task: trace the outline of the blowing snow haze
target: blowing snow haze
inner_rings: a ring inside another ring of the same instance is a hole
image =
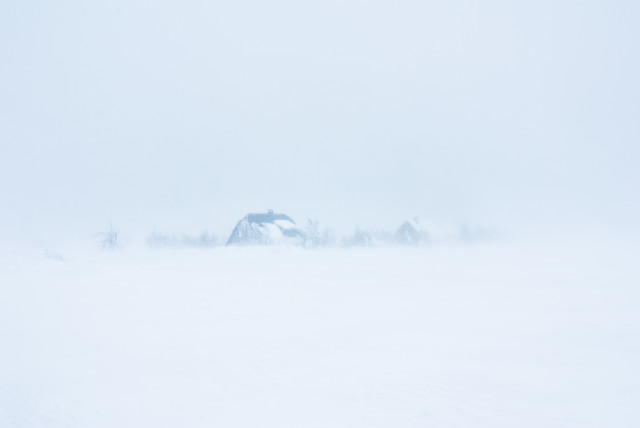
[[[249,428],[425,428],[640,428],[640,263],[640,1],[301,0],[153,1],[0,0],[0,428]]]
[[[512,230],[581,227],[637,232],[639,177],[639,4],[631,1],[490,2],[339,1],[148,2],[127,0],[106,2],[56,1],[4,1],[0,6],[0,237],[3,243],[86,240],[110,221],[126,234],[140,238],[153,229],[211,231],[225,237],[245,213],[272,207],[299,219],[313,218],[340,231],[351,232],[354,227],[395,227],[413,216],[455,223],[478,224]]]

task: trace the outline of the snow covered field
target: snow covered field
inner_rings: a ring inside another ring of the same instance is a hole
[[[578,245],[492,244],[419,248],[379,248],[312,250],[284,248],[218,248],[207,250],[172,250],[128,249],[118,252],[67,250],[62,262],[34,253],[5,250],[0,257],[0,427],[510,427],[640,427],[640,273],[637,244]]]

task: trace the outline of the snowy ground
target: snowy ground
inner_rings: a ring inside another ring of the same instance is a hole
[[[420,249],[381,248],[320,250],[237,248],[201,250],[171,250],[129,249],[113,253],[65,250],[63,262],[34,253],[5,250],[0,256],[0,427],[493,427],[640,427],[640,272],[637,245],[537,245],[485,244],[469,246],[438,246]]]

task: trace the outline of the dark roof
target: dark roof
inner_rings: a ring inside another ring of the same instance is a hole
[[[289,221],[295,224],[295,221],[286,215],[282,214],[275,213],[272,211],[265,213],[252,213],[248,214],[245,218],[251,223],[257,223],[261,224],[266,223],[273,223],[277,220],[284,220]]]

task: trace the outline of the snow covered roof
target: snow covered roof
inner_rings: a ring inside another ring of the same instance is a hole
[[[304,236],[302,230],[298,227],[293,219],[286,215],[269,210],[267,213],[251,213],[247,215],[239,221],[230,236],[226,245],[297,245],[302,243]]]

